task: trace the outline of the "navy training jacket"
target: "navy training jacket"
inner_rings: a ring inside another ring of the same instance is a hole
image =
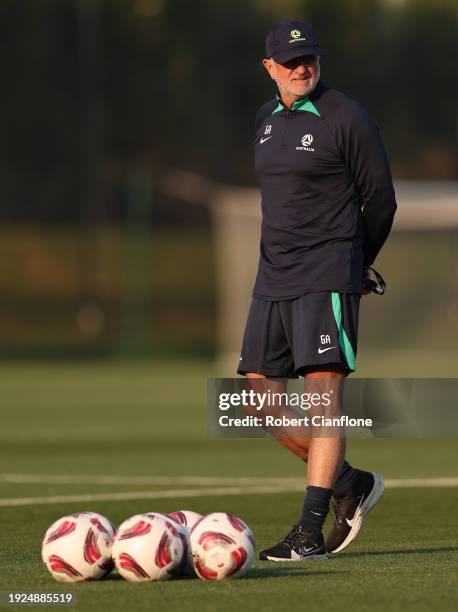
[[[318,291],[333,291],[347,293],[361,293],[362,267],[371,265],[389,234],[396,208],[395,196],[388,160],[376,125],[360,105],[344,94],[326,86],[320,81],[311,95],[295,102],[290,110],[277,98],[262,106],[256,117],[255,168],[260,184],[262,199],[262,221],[259,268],[253,293],[254,297],[269,300],[283,300]]]

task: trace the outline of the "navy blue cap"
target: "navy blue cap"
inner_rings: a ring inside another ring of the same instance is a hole
[[[303,22],[295,20],[286,20],[276,25],[268,34],[266,40],[266,57],[272,58],[279,63],[284,63],[290,60],[303,55],[323,55],[324,51],[320,45],[318,38],[311,28]]]

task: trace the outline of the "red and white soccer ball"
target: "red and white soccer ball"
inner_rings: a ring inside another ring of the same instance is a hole
[[[182,510],[173,512],[167,514],[167,516],[183,526],[188,532],[188,541],[190,532],[194,526],[202,517],[202,515],[190,510]],[[185,575],[194,575],[194,571],[192,553],[190,542],[188,546],[187,560],[183,567],[182,572]]]
[[[251,565],[255,550],[254,538],[251,530],[243,520],[231,514],[216,512],[203,517],[191,530],[190,538],[194,569],[199,578],[206,580],[218,580],[226,578],[239,578],[247,572]]]
[[[171,518],[175,521],[183,525],[190,531],[194,526],[202,517],[202,515],[190,510],[179,510],[181,511],[170,512],[167,516]]]
[[[59,582],[75,582],[101,579],[110,572],[113,567],[111,556],[111,549],[115,528],[109,519],[97,513],[91,512],[81,512],[65,516],[54,522],[46,532],[42,544],[42,559],[51,575]]]
[[[113,540],[112,555],[117,569],[123,578],[129,581],[135,582],[167,580],[179,574],[187,558],[188,540],[187,530],[165,515],[157,513],[146,513],[132,516],[123,522],[119,527]]]

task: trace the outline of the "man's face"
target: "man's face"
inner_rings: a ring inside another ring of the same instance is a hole
[[[313,55],[305,55],[293,59],[285,63],[281,64],[276,62],[272,59],[264,59],[263,64],[271,77],[277,84],[278,88],[283,99],[295,99],[310,94],[314,89],[320,77],[320,57]]]

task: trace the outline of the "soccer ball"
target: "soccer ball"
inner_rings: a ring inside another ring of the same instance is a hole
[[[101,579],[110,572],[113,567],[111,556],[112,539],[114,535],[115,527],[108,518],[93,512],[81,512],[65,516],[53,523],[46,532],[42,544],[42,559],[51,575],[59,582],[75,582]]]
[[[146,581],[167,580],[179,574],[187,557],[188,541],[186,530],[174,521],[166,516],[158,513],[146,513],[132,516],[123,522],[119,527],[113,540],[112,555],[117,569],[123,578],[129,581],[138,582]]]
[[[251,565],[254,556],[255,546],[254,538],[251,530],[244,521],[234,515],[218,512],[205,516],[193,527],[190,537],[194,569],[199,578],[206,580],[219,580],[225,578],[238,578],[244,575]]]
[[[185,526],[190,531],[194,526],[202,517],[202,515],[190,510],[182,510],[169,513],[167,516],[171,518],[175,521]]]
[[[185,575],[193,575],[194,571],[191,547],[189,543],[189,533],[194,526],[203,516],[191,510],[182,510],[169,513],[167,516],[184,527],[188,535],[188,545],[187,560],[183,567],[182,572]]]

